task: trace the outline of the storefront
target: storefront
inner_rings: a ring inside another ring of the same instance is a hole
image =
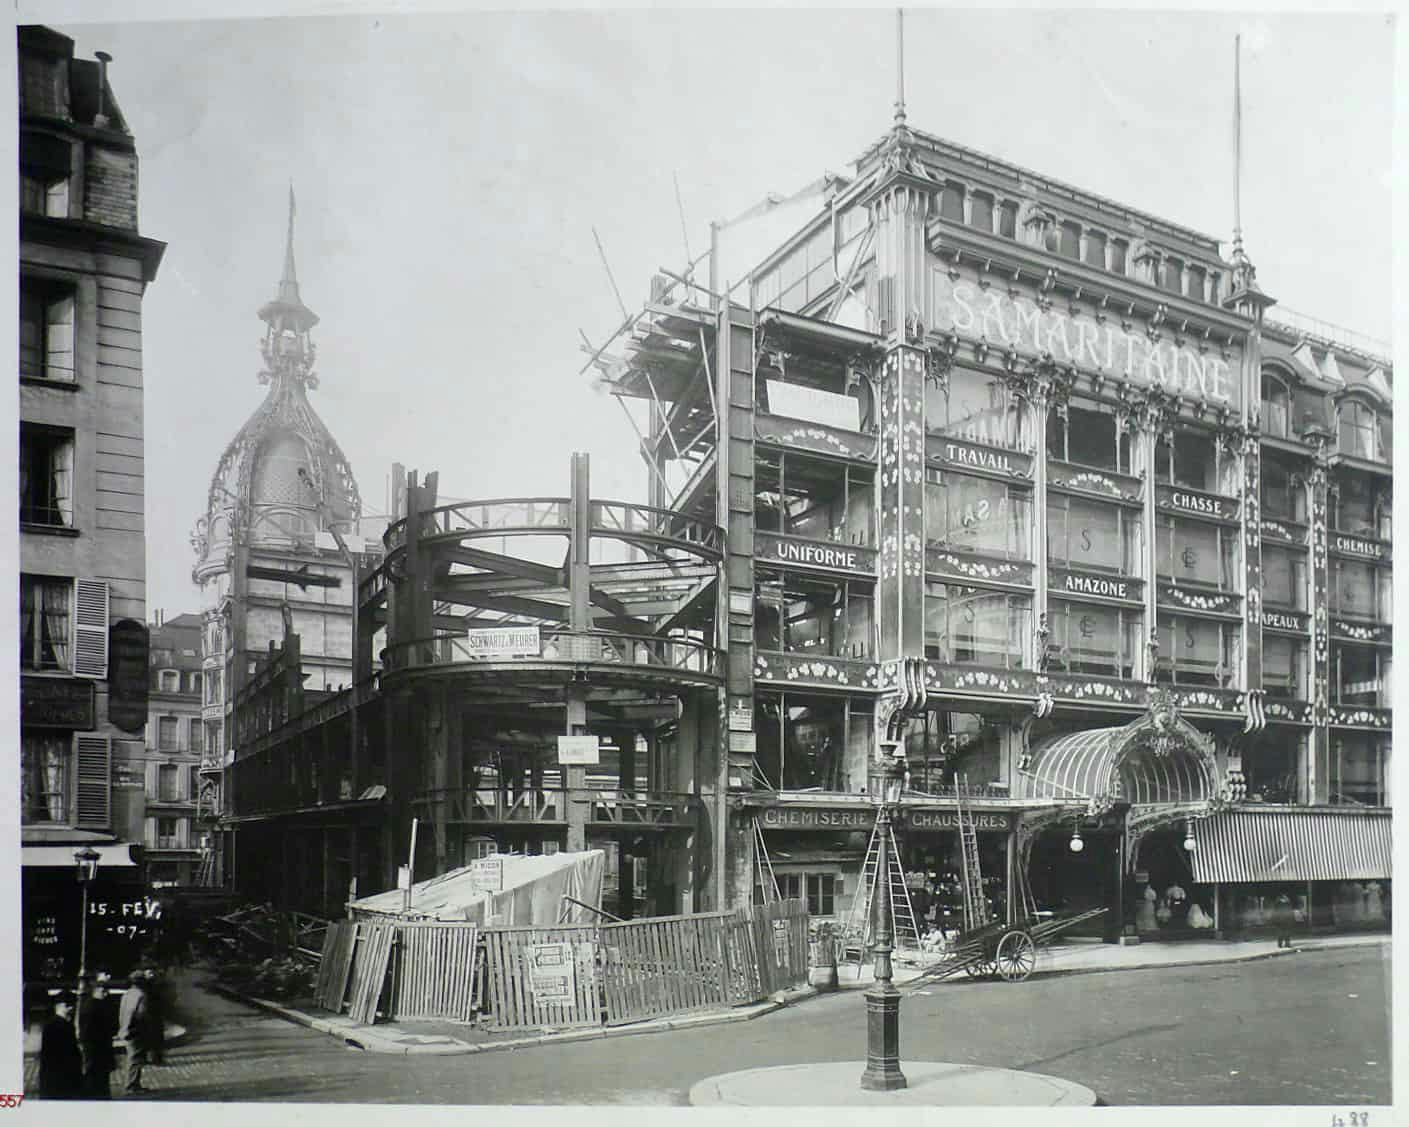
[[[811,917],[838,920],[851,915],[860,881],[860,874],[875,825],[876,809],[868,800],[847,803],[805,804],[783,801],[745,809],[757,823],[759,836],[755,840],[756,857],[753,874],[754,902],[763,902],[765,873],[770,869],[783,899],[806,899]]]
[[[963,869],[958,810],[952,805],[902,805],[896,824],[899,852],[921,936],[932,926],[948,932],[964,929],[962,873]],[[1007,919],[1011,847],[1014,816],[1008,810],[967,809],[975,828],[983,893],[992,920]]]

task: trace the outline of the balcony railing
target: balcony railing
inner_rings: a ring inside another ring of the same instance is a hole
[[[479,787],[423,791],[415,797],[414,804],[423,808],[444,805],[447,820],[460,823],[507,824],[567,824],[569,802],[588,805],[586,823],[600,825],[693,826],[693,806],[699,801],[695,796],[681,792],[552,787],[528,787],[517,790]]]
[[[1387,362],[1392,352],[1389,343],[1379,338],[1299,313],[1279,304],[1274,312],[1269,312],[1266,319],[1271,325],[1316,338],[1322,341],[1351,348]]]
[[[473,648],[468,637],[446,636],[403,643],[389,647],[384,653],[385,668],[391,672],[427,666],[464,665],[482,665],[489,661],[508,664],[537,663],[586,663],[678,673],[692,673],[715,678],[723,676],[723,655],[719,650],[692,639],[650,637],[602,631],[577,632],[564,630],[549,630],[541,632],[539,650],[535,656],[488,658]]]

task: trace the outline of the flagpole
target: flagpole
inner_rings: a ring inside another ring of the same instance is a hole
[[[1242,240],[1240,201],[1241,153],[1241,118],[1240,45],[1241,35],[1235,36],[1234,107],[1234,145],[1235,149],[1234,172],[1234,239],[1235,247],[1240,247]]]

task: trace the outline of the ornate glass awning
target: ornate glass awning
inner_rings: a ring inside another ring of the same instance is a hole
[[[1184,814],[1204,815],[1218,796],[1218,778],[1211,739],[1181,719],[1166,697],[1160,695],[1147,714],[1127,725],[1061,734],[1036,742],[1024,757],[1016,777],[1015,797],[1085,802],[1094,812],[1119,803],[1135,806],[1178,806]]]

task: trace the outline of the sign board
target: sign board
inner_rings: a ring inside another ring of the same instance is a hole
[[[731,590],[729,594],[729,613],[736,615],[749,615],[753,613],[754,594],[752,590],[743,591]]]
[[[92,681],[74,679],[21,676],[21,722],[25,728],[58,728],[85,731],[95,728],[95,687]]]
[[[470,867],[470,883],[472,887],[481,891],[498,892],[503,890],[504,872],[504,859],[499,854],[473,860]]]
[[[1238,514],[1238,502],[1234,499],[1201,492],[1197,492],[1160,485],[1155,492],[1158,507],[1199,516],[1225,520],[1235,519]]]
[[[860,431],[860,403],[855,398],[796,384],[790,384],[775,380],[766,380],[769,413],[785,416],[844,430]]]
[[[872,550],[837,542],[805,540],[759,532],[755,539],[755,557],[757,562],[790,564],[838,571],[870,573],[874,568],[874,556]]]
[[[600,761],[599,737],[590,736],[557,736],[558,763],[564,765],[598,765]]]
[[[539,656],[541,649],[540,631],[538,626],[517,626],[488,629],[470,629],[465,637],[469,659],[487,661]]]
[[[1139,601],[1143,594],[1143,582],[1116,576],[1074,571],[1058,568],[1051,568],[1049,574],[1049,590],[1061,593],[1127,601]]]
[[[729,731],[728,736],[728,748],[729,752],[741,754],[756,754],[756,734],[751,731]]]
[[[772,806],[763,808],[759,813],[759,820],[764,829],[819,829],[868,830],[872,828],[877,814],[872,806],[861,806],[841,808]]]
[[[109,631],[108,681],[109,685],[108,719],[125,732],[139,733],[146,724],[148,709],[149,659],[149,634],[145,624],[131,619],[123,619],[113,624]]]
[[[788,920],[772,920],[774,957],[777,965],[784,966],[788,964],[789,945],[788,926]]]
[[[902,819],[908,827],[917,830],[958,830],[958,810],[907,808],[902,811]],[[1012,827],[1009,816],[1003,813],[975,812],[969,815],[976,830],[980,832],[1007,831]]]
[[[568,942],[528,944],[525,949],[529,985],[535,1005],[554,1005],[572,1007],[575,1002],[575,970],[572,944]]]
[[[402,865],[398,867],[397,876],[397,888],[404,891],[412,887],[410,868],[406,865]]]
[[[951,439],[946,436],[945,440],[931,448],[930,453],[937,453],[944,461],[966,468],[992,472],[1007,477],[1027,475],[1031,470],[1032,460],[1030,456],[1012,451],[989,448]]]
[[[1336,535],[1332,542],[1332,547],[1336,552],[1370,559],[1379,559],[1385,555],[1385,546],[1381,543],[1345,535]]]
[[[1263,610],[1262,615],[1262,626],[1267,629],[1281,630],[1300,633],[1306,633],[1309,629],[1309,616],[1304,614],[1290,612]]]
[[[736,701],[730,703],[728,718],[728,727],[731,732],[748,732],[753,730],[753,708],[751,703]]]

